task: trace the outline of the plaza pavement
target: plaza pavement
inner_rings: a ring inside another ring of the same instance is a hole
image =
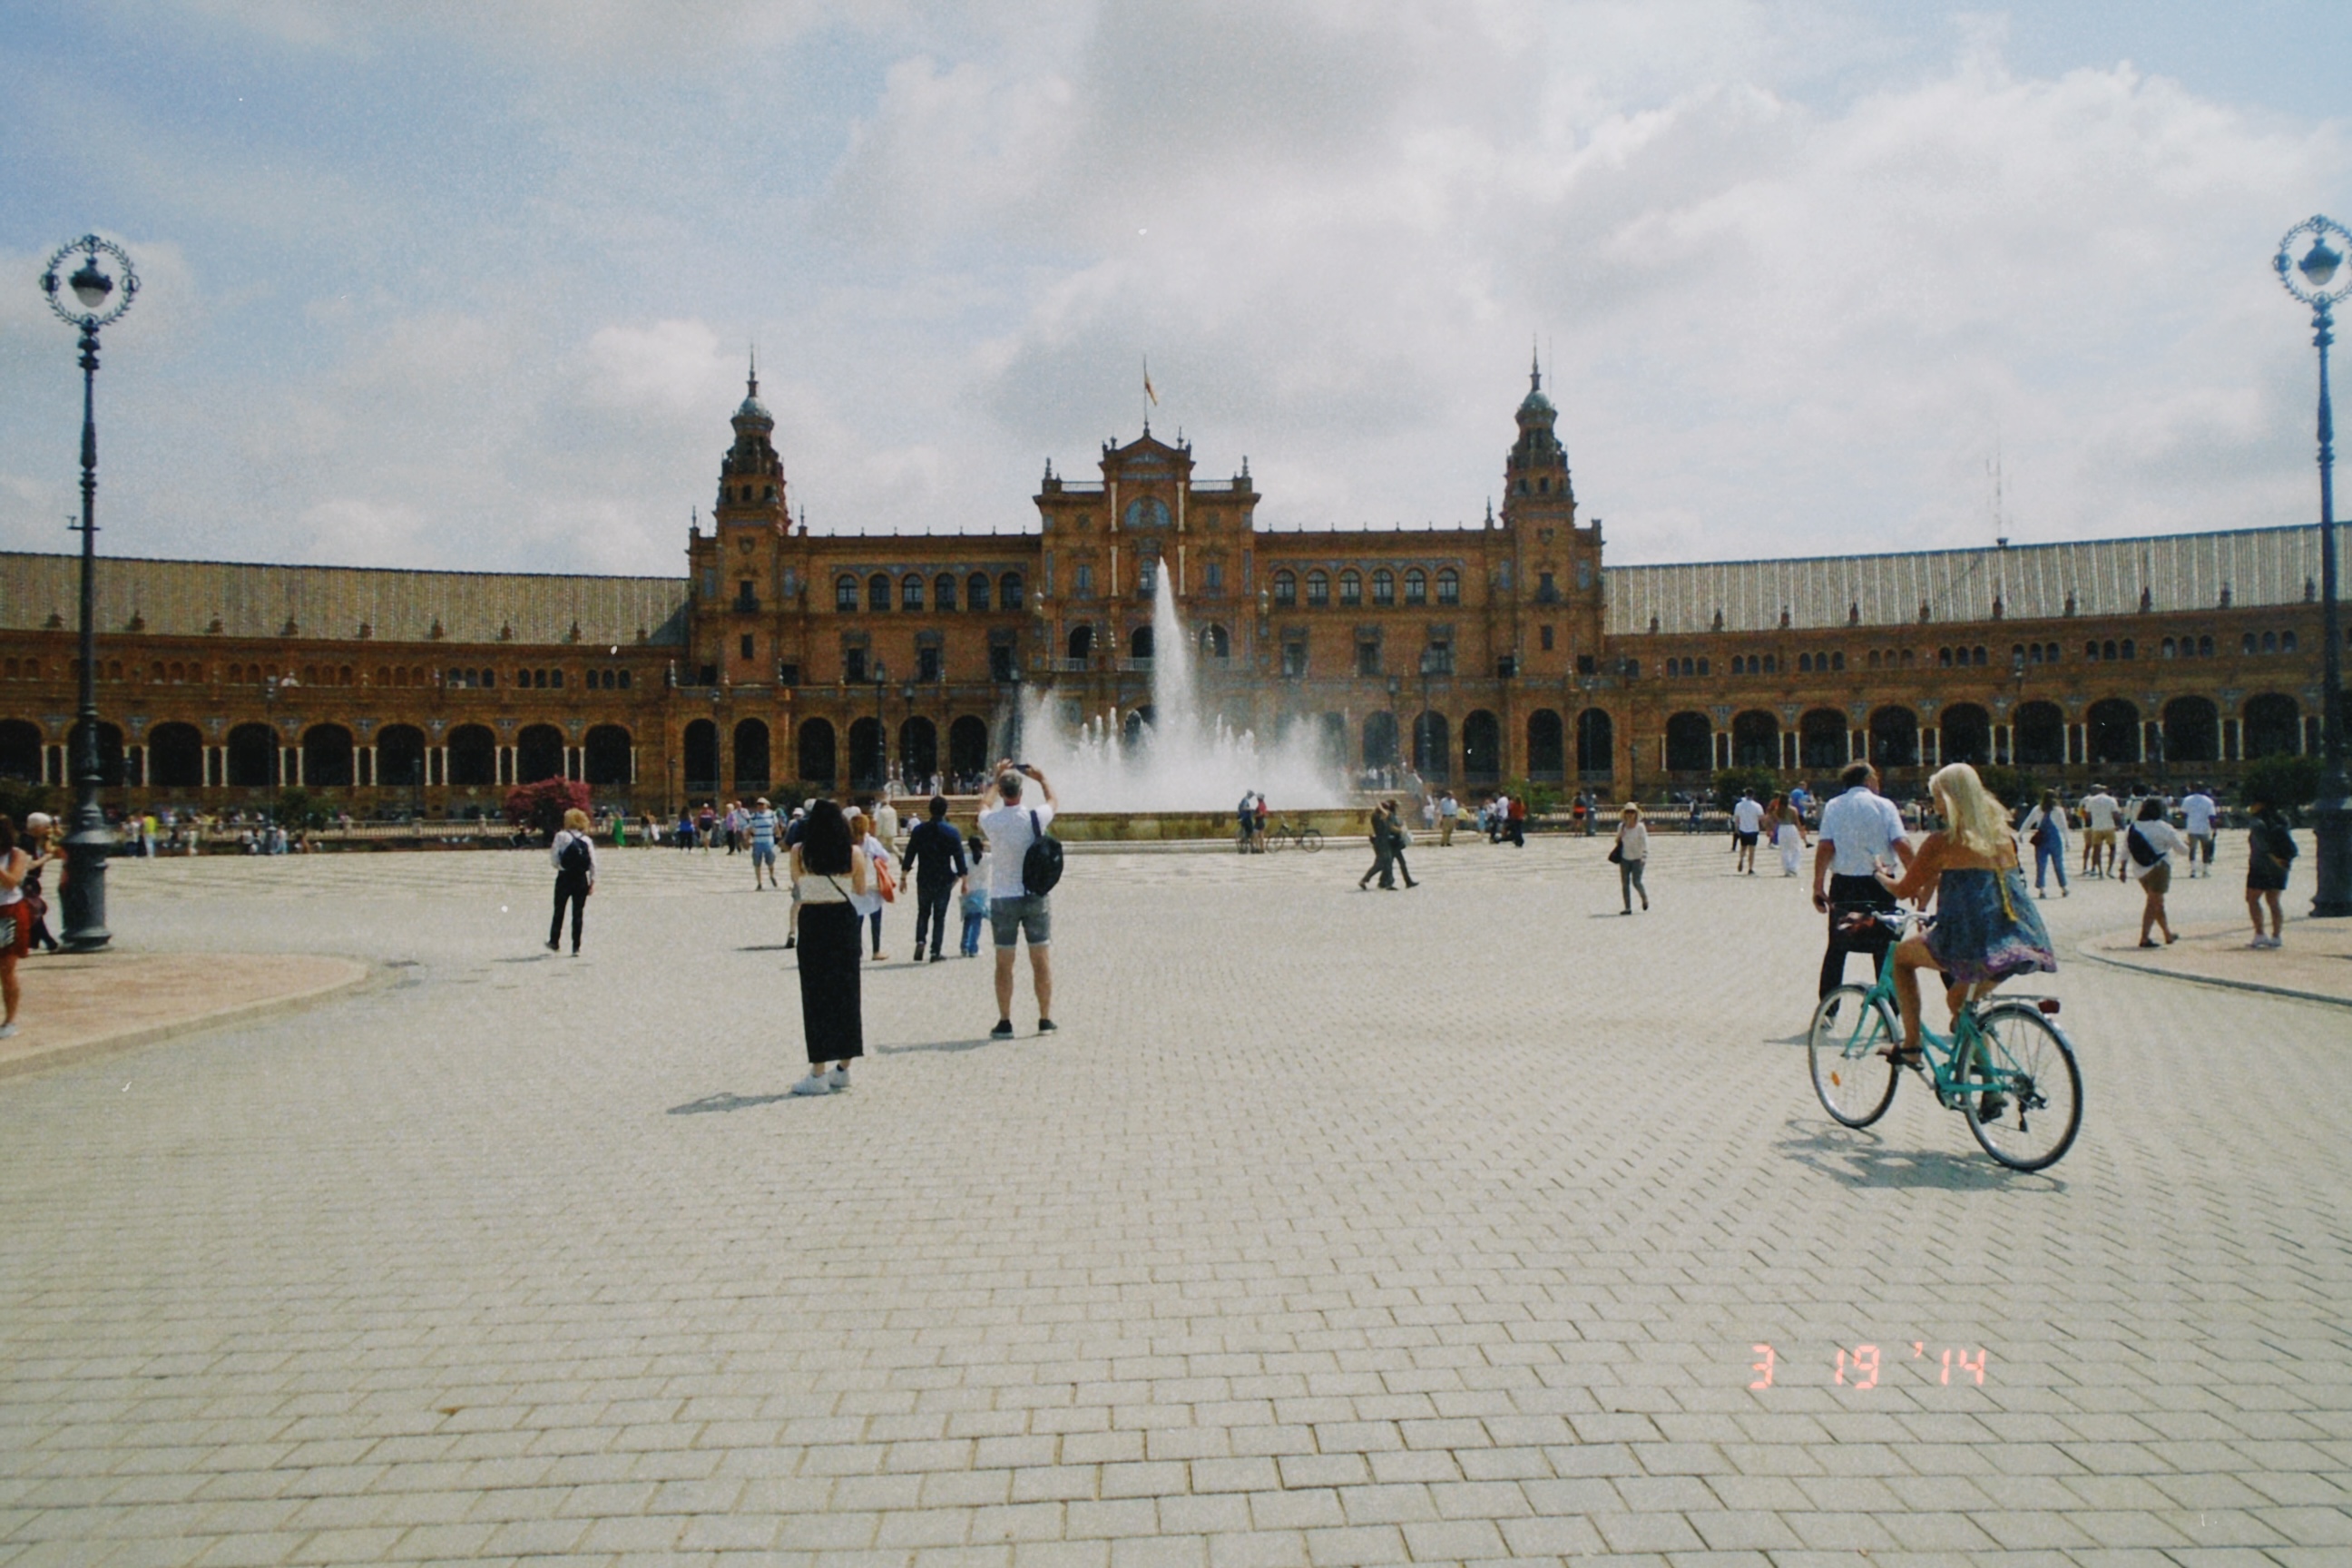
[[[480,853],[130,863],[113,879],[114,926],[129,948],[350,954],[400,976],[278,1016],[0,1082],[0,1564],[751,1561],[819,1568],[1213,1568],[1504,1559],[1745,1564],[2352,1562],[2352,1154],[2344,1011],[2082,963],[2071,949],[2134,919],[2137,895],[2109,884],[2042,905],[2069,962],[2052,980],[2088,1079],[2083,1140],[2049,1174],[2003,1173],[1910,1080],[1877,1130],[1839,1130],[1811,1100],[1801,1043],[1820,942],[1801,882],[1729,877],[1720,838],[1658,837],[1649,915],[1620,918],[1603,839],[1415,848],[1416,891],[1358,893],[1364,855],[1076,857],[1055,900],[1058,1034],[994,1044],[985,959],[867,973],[868,1057],[845,1097],[782,1099],[801,1057],[782,896],[752,893],[745,860],[660,849],[608,854],[583,959],[546,956],[544,857]],[[2180,919],[2221,924],[2239,897],[2231,865],[2175,894]],[[1873,1386],[1834,1375],[1876,1346]],[[898,907],[887,944],[903,961],[911,925]]]

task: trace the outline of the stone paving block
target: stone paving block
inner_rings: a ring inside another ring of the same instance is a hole
[[[551,967],[498,906],[544,902],[538,870],[499,856],[140,865],[121,893],[126,931],[190,952],[232,930],[246,945],[414,960],[401,984],[89,1066],[12,1079],[0,1095],[0,1190],[43,1194],[0,1214],[0,1568],[95,1544],[172,1562],[235,1542],[310,1561],[289,1519],[403,1561],[576,1552],[575,1562],[765,1552],[792,1568],[1112,1568],[1114,1545],[1214,1567],[1498,1557],[1801,1564],[1989,1563],[2135,1568],[2173,1530],[2172,1563],[2337,1555],[2352,1484],[2352,1394],[2339,1326],[2352,1261],[2326,1194],[2352,1189],[2336,1043],[2307,1008],[2067,965],[2053,978],[2095,1083],[2160,1082],[2126,1120],[2100,1115],[2053,1177],[2002,1176],[1951,1117],[1909,1093],[1866,1135],[1833,1128],[1812,1101],[1797,1046],[1819,925],[1792,889],[1722,876],[1717,844],[1660,835],[1654,914],[1621,936],[1612,885],[1576,844],[1448,850],[1411,900],[1360,904],[1337,860],[1092,857],[1063,889],[1066,1038],[951,1051],[986,987],[971,969],[876,965],[857,1094],[786,1102],[790,971],[770,954],[677,935],[772,919],[716,858],[619,852],[589,953]],[[1481,962],[1366,966],[1454,928],[1518,931],[1555,961],[1498,987]],[[1480,1041],[1481,1070],[1382,1093],[1398,1056],[1455,1030]],[[2089,887],[2049,909],[2062,944],[2112,928],[2123,892]],[[1871,1342],[1888,1353],[1874,1388],[1833,1386],[1833,1352]],[[1942,1344],[1990,1347],[1984,1385],[1935,1381]],[[2250,1078],[2203,1047],[2213,1037],[2260,1040],[2264,1071]],[[2175,899],[2229,916],[2230,888],[2198,880]],[[1420,1501],[1362,1524],[1341,1494]],[[1778,1347],[1776,1385],[1749,1390],[1756,1342]],[[199,1268],[184,1237],[249,1238]],[[2198,1109],[2227,1096],[2246,1114],[2219,1126]]]

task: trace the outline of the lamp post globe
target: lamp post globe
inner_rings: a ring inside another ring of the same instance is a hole
[[[62,247],[51,257],[38,282],[55,314],[76,331],[85,384],[80,462],[82,551],[79,589],[79,661],[78,707],[69,746],[75,796],[65,843],[67,869],[61,894],[64,947],[79,952],[102,948],[111,940],[106,922],[105,873],[111,842],[100,796],[103,783],[95,686],[95,510],[97,448],[94,417],[94,386],[101,329],[121,319],[135,300],[140,280],[122,248],[92,234]],[[59,270],[78,256],[80,263],[62,280]]]
[[[2285,289],[2310,308],[2318,364],[2317,453],[2320,484],[2320,525],[2323,631],[2322,729],[2323,770],[2313,810],[2317,847],[2313,917],[2352,916],[2352,797],[2346,773],[2342,666],[2343,643],[2332,488],[2333,433],[2328,364],[2333,305],[2352,290],[2352,274],[2341,271],[2347,251],[2352,251],[2352,232],[2326,216],[2315,216],[2293,227],[2282,240],[2273,266]]]

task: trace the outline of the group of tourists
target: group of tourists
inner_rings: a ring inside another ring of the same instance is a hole
[[[1038,768],[1008,761],[1001,763],[982,793],[976,834],[969,840],[948,819],[949,801],[937,793],[898,850],[898,814],[887,797],[851,807],[820,796],[781,815],[767,797],[682,812],[677,830],[680,845],[749,853],[757,890],[791,889],[784,948],[796,951],[808,1073],[790,1089],[794,1096],[825,1095],[849,1089],[851,1064],[864,1055],[861,971],[884,961],[883,910],[910,884],[917,908],[913,961],[943,963],[950,907],[961,916],[960,954],[976,958],[983,925],[992,928],[995,949],[996,1039],[1012,1038],[1017,948],[1026,942],[1041,1035],[1054,1034],[1050,891],[1059,874],[1059,848],[1047,831],[1057,805],[1051,786]],[[573,807],[550,840],[548,852],[555,872],[554,908],[546,947],[559,952],[568,913],[572,956],[580,952],[584,910],[599,873],[596,834],[587,812]]]

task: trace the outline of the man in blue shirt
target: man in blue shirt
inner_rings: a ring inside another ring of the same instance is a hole
[[[746,820],[751,844],[756,890],[762,890],[761,873],[765,868],[766,888],[772,889],[778,886],[776,871],[776,842],[779,826],[777,817],[767,798],[761,797],[755,802],[756,808]]]
[[[929,962],[941,962],[948,911],[959,880],[968,873],[964,849],[959,831],[947,822],[948,801],[936,795],[929,802],[928,819],[912,829],[902,857],[901,872],[914,882],[919,910],[914,956],[917,963],[924,960],[924,931],[930,931]]]

